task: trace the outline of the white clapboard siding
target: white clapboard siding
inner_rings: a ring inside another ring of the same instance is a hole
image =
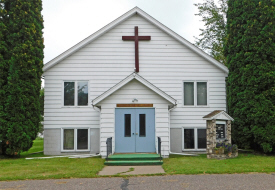
[[[45,129],[58,128],[74,128],[78,127],[83,128],[99,128],[100,126],[99,116],[100,114],[91,107],[64,107],[63,104],[62,90],[63,84],[63,80],[46,80],[45,85],[45,94],[44,127]]]
[[[226,73],[173,38],[154,25],[138,15],[134,15],[66,58],[44,73],[45,79],[45,128],[80,127],[102,128],[100,136],[101,155],[106,154],[106,138],[114,135],[114,111],[116,103],[132,103],[132,99],[139,97],[139,103],[153,103],[158,106],[155,111],[156,115],[156,133],[162,137],[163,145],[162,149],[168,155],[169,147],[169,130],[167,127],[168,117],[167,119],[168,112],[167,103],[159,96],[149,91],[143,86],[132,82],[104,100],[104,109],[101,109],[101,113],[93,109],[91,105],[85,108],[81,107],[72,107],[68,108],[63,106],[63,84],[64,80],[85,80],[89,81],[89,104],[95,98],[109,89],[131,74],[134,70],[135,54],[134,41],[122,41],[122,36],[134,36],[134,26],[139,26],[139,36],[147,35],[151,36],[151,41],[139,41],[139,54],[140,70],[139,74],[151,83],[177,100],[177,107],[170,112],[170,128],[193,127],[205,127],[205,121],[201,118],[214,110],[226,110],[226,94],[225,81]],[[183,81],[208,81],[208,90],[209,94],[207,107],[185,107],[182,105],[183,89]]]
[[[99,113],[98,112],[94,112],[90,113],[86,111],[82,112],[78,112],[80,111],[76,112],[57,112],[59,113],[46,112],[45,111],[44,116],[49,117],[48,119],[51,120],[56,117],[56,119],[59,119],[63,117],[69,118],[82,117],[89,118],[87,117],[91,118],[89,117],[94,117],[98,119],[99,115]]]

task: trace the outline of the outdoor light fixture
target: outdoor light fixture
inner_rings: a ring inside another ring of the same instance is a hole
[[[135,98],[131,101],[134,103],[138,102],[139,101]]]

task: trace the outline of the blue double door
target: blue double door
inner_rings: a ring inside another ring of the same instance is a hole
[[[151,108],[116,108],[115,113],[115,152],[118,153],[153,152],[155,152],[155,109]]]

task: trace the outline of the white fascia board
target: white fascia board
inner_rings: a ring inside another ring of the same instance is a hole
[[[116,85],[112,87],[101,95],[96,98],[92,101],[92,105],[94,106],[109,96],[134,79],[138,80],[141,83],[147,87],[152,90],[159,95],[174,105],[177,105],[177,101],[173,98],[167,94],[156,87],[152,84],[136,73],[133,73],[124,79]]]
[[[204,52],[200,49],[173,31],[158,21],[143,11],[141,9],[137,8],[139,10],[138,12],[140,15],[141,16],[152,23],[165,32],[180,42],[195,52],[207,60],[211,62],[226,73],[227,75],[229,72],[229,71],[227,67],[221,63],[216,60],[212,57]]]
[[[127,77],[120,82],[116,84],[116,85],[112,87],[108,90],[104,92],[104,93],[100,95],[92,101],[92,105],[94,106],[103,100],[116,91],[128,83],[132,80],[134,79],[133,74],[131,74],[131,75]]]
[[[174,105],[177,105],[177,101],[173,98],[168,95],[158,88],[143,78],[139,75],[135,75],[137,76],[135,78],[144,85],[148,87],[148,88],[152,90],[159,95]]]
[[[56,64],[69,56],[81,48],[90,43],[117,25],[122,22],[136,13],[138,8],[136,7],[134,8],[118,18],[104,27],[86,38],[72,47],[61,54],[50,61],[44,65],[43,70],[43,72],[47,71],[50,68]]]
[[[219,113],[210,118],[203,118],[203,120],[211,120],[216,119],[219,115],[223,114],[224,116],[228,118],[228,120],[234,121],[234,119],[225,112],[223,111]]]
[[[234,119],[225,112],[223,110],[222,114],[226,116],[229,120],[234,121]]]

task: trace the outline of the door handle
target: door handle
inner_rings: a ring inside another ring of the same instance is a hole
[[[138,135],[138,133],[135,134]]]
[[[132,133],[132,135],[135,135],[135,133]]]

